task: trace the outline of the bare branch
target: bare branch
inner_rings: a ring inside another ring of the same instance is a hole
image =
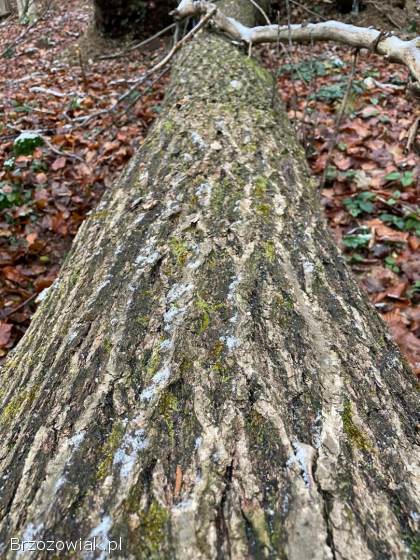
[[[103,114],[114,112],[118,105],[119,105],[129,97],[153,74],[157,72],[168,64],[182,46],[199,32],[213,16],[217,9],[216,7],[212,5],[210,10],[204,14],[202,18],[194,28],[187,33],[180,41],[176,42],[172,48],[164,58],[152,68],[139,77],[127,91],[119,97],[111,107],[97,112],[85,117],[85,116],[76,118],[75,121],[82,121],[83,125],[84,126],[94,118]]]
[[[269,26],[270,24],[271,26],[271,22],[268,16],[261,6],[254,0],[249,0],[249,1],[261,14]]]
[[[214,27],[224,32],[235,40],[254,44],[280,41],[284,43],[290,40],[299,43],[309,43],[313,41],[332,41],[356,48],[363,48],[370,49],[374,46],[377,53],[384,56],[393,62],[400,63],[408,67],[416,82],[420,82],[420,39],[403,40],[395,36],[387,36],[381,37],[381,32],[372,28],[359,27],[331,20],[326,22],[303,24],[294,24],[290,26],[267,25],[250,28],[245,26],[236,20],[226,16],[218,9],[216,4],[203,0],[194,1],[188,0],[183,0],[173,13],[175,17],[180,18],[207,14],[212,10],[216,10],[212,19]]]

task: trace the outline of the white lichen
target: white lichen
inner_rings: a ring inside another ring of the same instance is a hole
[[[79,448],[85,437],[85,432],[86,431],[82,430],[78,432],[73,436],[69,439],[69,445],[72,446],[73,450],[77,450]]]

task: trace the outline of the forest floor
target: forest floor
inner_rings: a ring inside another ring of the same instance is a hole
[[[37,306],[37,296],[53,282],[80,224],[141,143],[159,112],[169,74],[153,75],[114,112],[93,116],[99,111],[109,109],[137,78],[154,65],[166,52],[171,37],[151,43],[145,50],[134,50],[119,58],[104,60],[86,50],[84,35],[90,18],[87,0],[71,0],[64,5],[55,3],[49,13],[34,25],[22,25],[15,19],[0,21],[0,232],[0,359],[5,357],[24,333]],[[420,116],[419,104],[407,92],[407,70],[373,54],[361,52],[355,62],[352,50],[326,43],[304,47],[280,48],[273,46],[258,49],[258,54],[277,79],[279,93],[307,153],[310,167],[320,186],[322,201],[331,230],[363,288],[388,325],[415,372],[420,373],[420,219],[418,210],[420,161],[419,139],[413,132]],[[351,85],[341,122],[337,117]],[[91,115],[89,122],[80,120]]]

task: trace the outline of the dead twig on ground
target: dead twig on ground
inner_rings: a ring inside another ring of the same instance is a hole
[[[420,122],[420,116],[417,116],[417,117],[414,122],[411,126],[409,130],[408,138],[406,146],[406,150],[407,152],[411,151],[414,146],[416,142],[417,134],[419,128]]]
[[[265,11],[263,9],[255,0],[249,0],[249,1],[262,15],[268,25],[271,25],[271,22]]]
[[[305,6],[295,0],[289,0],[291,3],[299,7],[306,12],[324,21],[328,21],[326,20],[328,19],[321,15],[316,13],[315,11],[311,10]]]
[[[13,49],[22,42],[31,29],[35,27],[46,15],[50,9],[52,2],[51,0],[46,4],[44,9],[39,18],[35,19],[31,24],[27,25],[20,35],[13,41],[7,45],[3,51],[1,52],[0,57],[3,58],[9,56],[13,53]]]
[[[109,55],[102,55],[97,57],[98,60],[108,60],[120,58],[124,56],[128,53],[141,48],[152,42],[154,40],[164,35],[169,31],[176,27],[177,23],[173,23],[142,42],[133,45],[119,52]]]
[[[324,188],[326,182],[328,170],[332,157],[333,151],[336,145],[342,118],[345,112],[350,95],[352,87],[356,69],[359,50],[357,47],[354,52],[351,70],[346,89],[345,93],[335,124],[334,131],[329,141],[329,145],[328,150],[324,171],[321,179],[319,188],[322,189]]]
[[[196,26],[185,35],[181,40],[177,42],[165,57],[157,64],[152,68],[146,72],[134,82],[133,86],[120,96],[111,107],[90,115],[76,118],[75,121],[81,122],[81,126],[86,126],[90,121],[98,116],[110,113],[114,113],[117,107],[133,94],[150,76],[158,71],[169,63],[175,55],[184,45],[187,42],[198,33],[211,18],[217,10],[215,6],[203,17]]]
[[[24,307],[33,300],[39,295],[38,292],[36,292],[33,294],[21,303],[15,308],[11,309],[6,309],[5,311],[1,310],[1,320],[3,320],[12,315]]]
[[[277,67],[273,73],[273,84],[272,93],[271,106],[274,107],[275,100],[277,91],[277,85],[278,69]],[[277,41],[276,48],[277,60],[279,60],[280,56],[280,44],[279,37]],[[280,16],[279,11],[277,11],[277,24],[279,28],[279,24]]]

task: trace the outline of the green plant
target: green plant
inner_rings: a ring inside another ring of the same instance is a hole
[[[397,264],[396,259],[392,256],[387,256],[384,261],[387,268],[396,273],[400,273],[400,269]]]
[[[401,191],[397,190],[393,192],[392,197],[389,198],[386,202],[387,205],[392,206],[396,204],[401,195]]]
[[[350,249],[356,249],[366,247],[371,239],[372,235],[370,231],[367,233],[365,228],[363,228],[363,232],[356,234],[349,234],[344,236],[342,242],[344,246]]]
[[[327,168],[326,172],[325,177],[327,181],[333,181],[337,178],[338,172],[336,167],[332,165],[329,165]]]
[[[307,83],[311,81],[314,77],[319,76],[325,76],[327,73],[327,67],[326,63],[319,60],[305,60],[301,62],[296,64],[285,64],[281,66],[278,70],[278,75],[290,74],[292,79],[301,79]]]
[[[13,207],[20,206],[28,202],[32,199],[32,192],[28,189],[22,189],[22,185],[19,183],[11,184],[5,181],[0,181],[0,210]],[[6,217],[7,219],[7,212]]]
[[[344,201],[344,205],[349,213],[354,217],[358,216],[364,212],[368,213],[372,213],[374,209],[374,205],[372,203],[376,198],[374,193],[367,191],[359,193],[356,197],[346,198]]]
[[[81,107],[81,100],[77,97],[72,97],[70,100],[69,104],[68,106],[70,111],[74,111],[80,109]]]
[[[347,87],[347,83],[345,80],[341,80],[335,84],[323,86],[317,91],[315,93],[311,94],[310,99],[316,99],[320,101],[330,102],[343,98],[345,94]],[[352,93],[359,95],[364,93],[363,83],[359,81],[355,81],[352,85]]]
[[[10,171],[13,170],[15,163],[15,159],[14,157],[8,158],[10,159],[5,160],[3,166],[6,171]]]
[[[385,181],[392,181],[392,182],[396,181],[400,182],[403,187],[407,187],[413,184],[415,180],[415,171],[406,171],[402,173],[398,171],[393,171],[385,176]]]
[[[416,235],[420,237],[420,220],[419,215],[413,212],[404,216],[397,216],[392,214],[386,213],[381,214],[379,217],[383,222],[391,225],[402,231],[407,231],[412,232]]]
[[[420,295],[420,280],[418,280],[414,282],[407,291],[406,294],[409,299],[413,299],[415,295]]]
[[[33,172],[37,172],[44,171],[48,170],[48,164],[44,161],[36,159],[34,159],[31,164],[31,169]]]
[[[26,113],[28,114],[32,112],[33,108],[29,105],[27,103],[23,103],[17,100],[12,100],[12,102],[11,103],[14,109],[14,112],[19,113]]]
[[[15,139],[13,148],[16,156],[25,155],[31,155],[35,149],[35,148],[44,144],[43,138],[38,134],[34,132],[27,131],[23,132]]]

